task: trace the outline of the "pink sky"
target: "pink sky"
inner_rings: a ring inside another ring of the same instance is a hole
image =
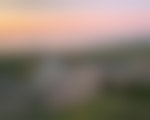
[[[86,8],[88,9],[73,9],[61,10],[57,9],[53,10],[26,10],[18,11],[20,10],[10,9],[0,10],[0,42],[1,42],[0,46],[0,50],[19,50],[40,49],[57,50],[70,49],[74,48],[74,49],[90,47],[92,45],[99,44],[101,45],[116,42],[114,41],[105,41],[101,39],[98,41],[94,41],[94,38],[107,38],[116,36],[125,35],[132,35],[142,33],[150,33],[150,9],[110,9],[106,8],[96,9]]]

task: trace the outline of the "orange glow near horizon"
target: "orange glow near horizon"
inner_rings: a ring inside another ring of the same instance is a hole
[[[125,33],[132,33],[144,30],[150,28],[149,19],[150,17],[146,15],[148,15],[149,11],[145,12],[144,10],[142,13],[129,11],[111,11],[107,10],[109,11],[84,11],[72,12],[68,11],[62,12],[58,11],[48,12],[30,12],[6,11],[0,12],[0,31],[1,45],[2,47],[9,46],[27,46],[32,43],[43,44],[43,46],[47,44],[49,44],[54,47],[58,47],[57,46],[61,47],[62,43],[65,47],[65,45],[84,44],[84,45],[93,42],[94,45],[94,41],[84,41],[84,39],[88,38],[105,36],[117,35]],[[39,39],[35,41],[31,39]],[[81,39],[83,39],[82,43],[80,38]],[[70,40],[71,42],[67,41]]]

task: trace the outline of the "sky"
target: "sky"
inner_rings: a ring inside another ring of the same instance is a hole
[[[114,43],[119,41],[110,40],[106,40],[102,38],[112,38],[118,36],[126,36],[144,34],[150,34],[150,1],[146,0],[0,0],[0,51],[25,50],[39,49],[50,50],[65,50],[84,48],[93,46],[98,44],[101,45],[105,45]]]

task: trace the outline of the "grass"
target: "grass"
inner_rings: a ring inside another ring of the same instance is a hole
[[[34,113],[33,111],[30,113],[35,115],[30,118],[32,120],[118,120],[149,120],[150,118],[150,89],[148,88],[142,87],[144,88],[138,87],[134,87],[127,90],[120,91],[122,90],[116,90],[109,92],[102,97],[98,97],[95,99],[87,103],[80,105],[76,105],[67,109],[64,109],[64,110],[46,113],[47,112],[40,112],[36,109]]]

